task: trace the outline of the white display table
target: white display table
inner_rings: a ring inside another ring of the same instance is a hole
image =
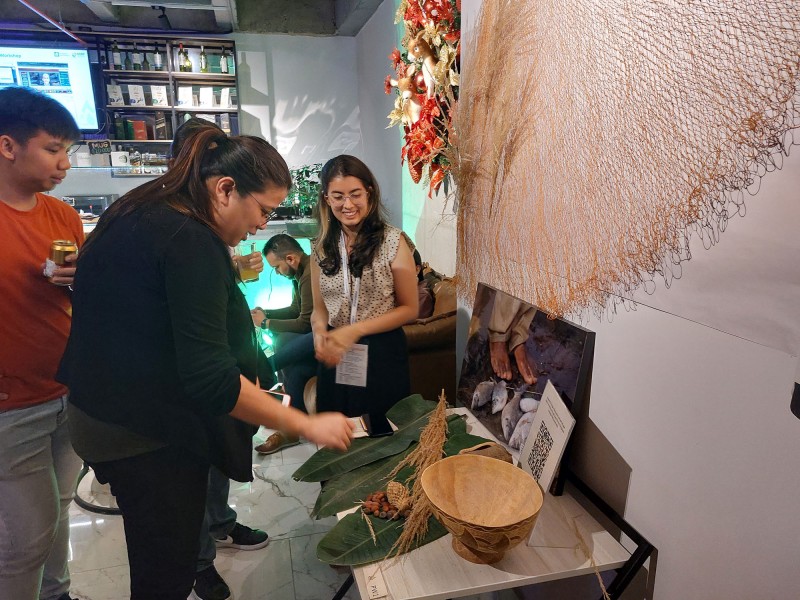
[[[623,567],[632,555],[567,492],[560,496],[546,495],[544,505],[535,526],[531,546],[521,544],[509,551],[501,561],[491,565],[474,564],[461,558],[452,550],[450,534],[396,559],[353,568],[353,575],[362,599],[386,598],[390,600],[454,598],[588,574]],[[494,438],[465,408],[450,411],[466,415],[468,432],[489,439]]]

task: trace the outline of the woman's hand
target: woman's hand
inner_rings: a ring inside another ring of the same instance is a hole
[[[310,416],[301,435],[306,439],[319,445],[336,450],[344,451],[348,448],[353,438],[353,430],[354,426],[342,413],[326,412]]]
[[[330,367],[338,365],[344,356],[362,336],[359,328],[355,325],[349,325],[328,331],[323,335],[319,336],[320,340],[318,346],[317,339],[318,335],[315,335],[315,347],[317,359]]]
[[[259,252],[254,252],[250,254],[242,257],[242,258],[245,265],[257,273],[261,273],[264,269],[264,263],[262,254]]]
[[[264,263],[262,254],[259,252],[255,252],[245,255],[235,255],[232,257],[237,266],[237,268],[240,272],[243,269],[250,269],[257,273],[261,273],[264,269]]]

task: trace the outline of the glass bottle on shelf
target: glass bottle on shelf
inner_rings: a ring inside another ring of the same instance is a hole
[[[112,51],[112,68],[115,70],[122,70],[123,66],[122,61],[121,54],[118,46],[116,40],[112,43],[111,53]]]
[[[135,41],[133,45],[132,58],[132,62],[133,70],[139,71],[142,70],[142,61],[141,54],[138,49]]]
[[[159,71],[163,71],[164,67],[163,56],[158,47],[156,44],[153,56],[153,66],[154,70]]]
[[[129,71],[132,70],[132,64],[130,55],[130,51],[125,54],[124,65],[124,69]]]
[[[129,149],[130,159],[131,173],[142,173],[142,159],[141,154],[138,149],[134,148]]]
[[[226,49],[223,46],[222,51],[220,58],[220,73],[224,74],[228,74],[229,70],[228,69],[228,65]]]
[[[185,65],[183,55],[184,50],[182,43],[179,43],[179,47],[177,57],[177,61],[178,69],[181,73],[185,71]]]
[[[201,50],[199,58],[199,67],[201,73],[208,73],[208,63],[206,54],[203,46],[201,46]]]
[[[113,115],[114,139],[121,140],[125,139],[125,126],[122,118],[119,112],[115,112]]]
[[[193,65],[188,53],[188,50],[184,49],[184,71],[190,73],[193,71]]]
[[[142,65],[142,70],[145,71],[150,71],[151,69],[151,65],[147,58],[147,54],[148,53],[144,52],[142,54],[143,58]]]

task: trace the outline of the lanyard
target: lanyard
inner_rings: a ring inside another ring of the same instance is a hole
[[[356,321],[357,306],[360,292],[360,285],[361,281],[360,277],[356,277],[351,294],[349,263],[345,242],[345,236],[343,232],[340,232],[340,240],[339,245],[340,247],[341,267],[344,280],[344,295],[350,303],[350,325],[354,324]]]

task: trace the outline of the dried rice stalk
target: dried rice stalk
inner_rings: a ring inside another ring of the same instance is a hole
[[[601,314],[610,298],[631,299],[637,289],[653,292],[656,277],[669,285],[689,256],[689,239],[697,234],[707,247],[717,242],[730,217],[744,214],[744,190],[754,190],[763,174],[779,167],[793,141],[791,132],[800,126],[800,2],[781,0],[595,0],[586,3],[569,0],[486,0],[467,47],[458,104],[452,125],[453,173],[457,186],[459,296],[468,301],[481,281],[526,300],[558,316],[590,308]]]
[[[387,497],[390,503],[398,509],[396,510],[403,511],[409,509],[411,506],[411,496],[405,485],[396,481],[390,481],[387,486]]]
[[[420,477],[425,468],[433,464],[442,458],[447,429],[446,412],[446,398],[443,390],[440,395],[438,405],[431,414],[428,423],[421,433],[419,444],[389,475],[389,479],[393,479],[404,466],[411,466],[415,467],[413,475],[414,482],[411,494],[411,511],[404,524],[402,533],[385,557],[398,556],[409,551],[412,545],[426,535],[428,527],[428,520],[432,513],[429,504],[421,486]]]

